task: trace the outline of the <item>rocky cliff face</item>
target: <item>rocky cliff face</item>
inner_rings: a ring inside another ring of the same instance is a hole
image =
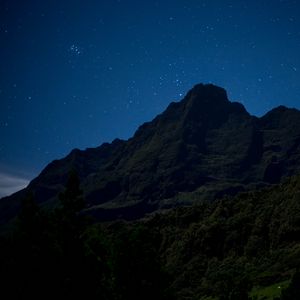
[[[71,168],[75,169],[80,177],[89,212],[102,218],[126,217],[131,218],[140,217],[146,212],[162,208],[191,204],[203,199],[211,201],[226,194],[234,194],[240,191],[278,182],[284,177],[296,174],[300,168],[300,110],[277,107],[261,118],[250,116],[241,103],[229,102],[225,90],[217,86],[198,84],[179,102],[170,104],[166,110],[150,122],[143,124],[129,141],[114,140],[111,144],[104,144],[97,148],[83,150],[74,150],[65,158],[54,161],[47,166],[38,177],[31,182],[27,189],[1,200],[0,209],[0,219],[5,220],[15,214],[19,201],[29,190],[33,191],[38,202],[51,205],[61,191]]]

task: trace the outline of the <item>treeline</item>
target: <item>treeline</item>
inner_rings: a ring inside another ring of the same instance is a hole
[[[75,173],[71,173],[65,190],[59,197],[60,203],[54,211],[47,211],[42,209],[35,203],[33,195],[29,195],[24,201],[13,231],[10,237],[1,238],[0,260],[1,268],[1,289],[0,293],[9,299],[64,299],[138,299],[171,299],[167,287],[169,286],[168,277],[162,269],[158,251],[159,239],[156,234],[144,226],[135,226],[130,229],[117,224],[112,225],[117,228],[113,234],[107,232],[100,226],[94,225],[91,219],[79,213],[84,207],[84,203],[79,186],[79,181]]]
[[[161,253],[168,271],[173,277],[172,287],[179,299],[285,299],[300,299],[300,282],[299,278],[300,256],[300,177],[288,178],[284,183],[261,190],[241,194],[235,197],[222,199],[211,204],[204,203],[192,208],[178,208],[167,214],[157,216],[148,221],[147,225],[160,231],[163,238]]]
[[[300,178],[292,178],[280,185],[260,191],[245,193],[233,198],[223,199],[212,204],[202,203],[194,207],[179,208],[134,222],[117,221],[109,223],[96,224],[93,220],[81,213],[84,208],[84,203],[77,174],[72,171],[64,192],[60,194],[58,207],[51,211],[40,208],[34,201],[34,195],[29,195],[24,201],[11,235],[1,238],[0,258],[1,294],[10,299],[23,299],[28,296],[32,299],[58,298],[67,299],[73,298],[114,300],[137,299],[211,299],[227,300],[266,299],[295,300],[300,298]]]

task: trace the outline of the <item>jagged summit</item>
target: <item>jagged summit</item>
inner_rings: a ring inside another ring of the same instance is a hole
[[[182,101],[171,103],[166,110],[151,121],[140,126],[134,136],[127,141],[115,139],[111,144],[106,143],[96,148],[91,148],[83,151],[74,150],[64,158],[50,163],[37,178],[32,181],[27,189],[1,200],[0,219],[5,220],[14,215],[21,199],[29,190],[33,191],[38,201],[50,206],[56,201],[58,192],[62,190],[70,169],[75,169],[79,175],[88,207],[89,212],[103,219],[122,217],[132,218],[141,217],[147,212],[163,208],[191,204],[203,199],[212,201],[227,194],[232,194],[259,186],[278,182],[283,178],[297,173],[300,168],[300,114],[298,110],[280,107],[271,111],[261,118],[251,116],[240,103],[230,102],[224,89],[211,84],[196,84],[186,95]]]
[[[222,88],[212,84],[205,84],[199,83],[201,84],[197,84],[187,93],[186,98],[193,97],[200,101],[209,102],[224,100],[225,101],[229,101],[227,97],[227,93],[225,89]]]
[[[226,105],[230,103],[227,97],[227,93],[224,89],[219,87],[212,84],[196,84],[186,95],[182,101],[174,103],[174,102],[170,104],[170,108],[174,106],[177,108],[181,106],[183,110],[187,110],[191,109],[196,110],[200,112],[209,108],[216,107],[220,105],[222,106]],[[167,111],[163,113],[165,113],[169,110],[167,108]]]
[[[165,125],[167,130],[171,125],[174,130],[176,129],[182,129],[189,124],[194,123],[192,126],[201,126],[203,129],[216,126],[216,123],[222,123],[227,119],[229,115],[233,113],[249,115],[242,104],[235,102],[229,102],[225,89],[211,84],[197,84],[189,91],[181,101],[177,102],[171,102],[165,111],[156,117],[153,121],[143,124],[136,132],[135,137],[141,135],[145,131],[149,130],[149,128],[158,127],[162,130]],[[172,123],[176,123],[177,124],[169,125]]]

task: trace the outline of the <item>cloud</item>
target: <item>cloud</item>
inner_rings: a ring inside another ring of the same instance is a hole
[[[29,179],[21,177],[21,176],[9,174],[7,173],[0,173],[0,198],[7,196],[24,188],[29,184]]]

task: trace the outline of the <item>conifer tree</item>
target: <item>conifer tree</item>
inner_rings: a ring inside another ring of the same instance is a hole
[[[67,180],[65,191],[61,193],[59,197],[61,205],[62,210],[64,214],[71,215],[77,214],[77,213],[84,208],[84,201],[82,196],[82,192],[80,188],[80,181],[76,171],[75,170],[71,170],[69,175],[68,182]]]

